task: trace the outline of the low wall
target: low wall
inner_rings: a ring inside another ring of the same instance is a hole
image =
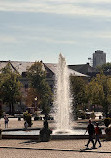
[[[88,139],[88,135],[51,135],[51,140],[66,140],[81,139]],[[34,139],[39,140],[39,135],[2,135],[2,139],[33,139],[36,140]],[[101,138],[105,138],[105,134],[100,137]]]

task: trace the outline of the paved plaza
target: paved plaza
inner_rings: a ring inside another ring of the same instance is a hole
[[[24,128],[24,121],[22,117],[20,122],[19,120],[18,122],[18,118],[9,118],[8,129],[15,129],[20,128]],[[33,121],[33,118],[32,120],[32,124],[33,122],[32,128],[41,128],[43,125],[43,121]],[[0,121],[1,128],[4,129],[5,129],[4,119],[2,118]],[[51,127],[53,123],[51,123],[50,125]]]
[[[76,140],[52,140],[48,142],[39,142],[36,140],[29,140],[31,139],[25,140],[4,139],[0,140],[0,158],[24,158],[22,157],[31,158],[111,158],[111,141],[105,141],[101,140],[102,142],[102,147],[100,148],[98,147],[99,145],[97,144],[97,149],[84,150],[85,148],[85,144],[87,143],[87,139],[81,140],[80,139]],[[16,119],[10,119],[9,124],[9,129],[14,128],[24,128],[24,120],[18,121],[16,117]],[[33,126],[31,127],[36,127],[41,128],[43,124],[43,122],[41,121],[33,121]],[[1,128],[4,129],[4,120],[2,119],[0,120]],[[50,127],[53,127],[54,123],[49,123]],[[93,146],[92,145],[91,143],[89,147]]]
[[[0,140],[0,157],[3,158],[23,158],[21,157],[30,158],[111,158],[111,142],[105,142],[107,141],[102,142],[102,147],[100,148],[95,149],[91,150],[82,150],[82,151],[79,149],[84,149],[84,145],[86,144],[87,140],[61,140],[46,142],[38,142],[35,140],[7,140],[3,139],[5,140]]]

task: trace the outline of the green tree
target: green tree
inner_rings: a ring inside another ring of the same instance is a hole
[[[102,105],[104,114],[107,116],[108,114],[109,108],[110,110],[111,100],[111,77],[107,76],[105,76],[102,72],[101,74],[97,74],[95,78],[93,78],[89,84],[87,86],[87,95],[89,100],[92,104],[93,105]]]
[[[105,71],[109,72],[107,71],[111,70],[111,63],[107,62],[109,63],[106,63],[102,65],[97,67],[97,70],[101,72],[101,71],[105,72]]]
[[[90,104],[90,105],[94,106],[94,112],[95,110],[95,105],[101,105],[102,103],[102,101],[104,97],[103,86],[99,84],[99,83],[94,80],[92,80],[86,87],[86,92],[88,100]]]
[[[19,101],[20,101],[21,97],[20,88],[21,88],[21,84],[18,79],[19,76],[17,72],[12,70],[10,63],[8,63],[2,70],[1,68],[0,81],[0,98],[3,102],[4,103],[8,104],[10,109],[9,113],[12,114],[14,114],[14,104]]]
[[[78,110],[82,110],[85,111],[87,107],[86,108],[87,101],[86,92],[85,94],[85,89],[87,82],[86,80],[85,80],[81,77],[72,76],[70,77],[71,81],[71,92],[73,96],[74,100],[73,98],[73,106],[74,104],[73,109],[74,107],[73,111],[74,110],[75,117],[77,117],[78,111]]]
[[[32,97],[32,99],[36,96],[38,100],[36,101],[40,104],[38,105],[43,111],[43,113],[48,114],[50,110],[50,104],[52,100],[52,93],[50,88],[46,80],[46,73],[44,69],[43,64],[42,62],[35,62],[27,71],[27,76],[29,80],[30,84],[30,88],[32,89],[33,87],[34,93],[34,97]],[[31,93],[31,91],[29,92]],[[31,96],[31,94],[29,95]]]

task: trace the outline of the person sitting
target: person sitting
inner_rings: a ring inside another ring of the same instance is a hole
[[[52,132],[48,127],[48,123],[46,119],[44,122],[44,126],[40,131],[40,140],[44,142],[46,142],[50,140],[50,135]]]

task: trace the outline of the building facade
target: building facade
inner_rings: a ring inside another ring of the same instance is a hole
[[[106,63],[106,53],[102,52],[104,51],[98,50],[97,51],[96,50],[94,54],[93,52],[93,67],[96,68],[98,66],[102,65]]]
[[[22,98],[26,98],[28,89],[29,87],[29,82],[27,76],[27,69],[31,67],[34,63],[35,62],[31,62],[15,61],[0,61],[0,69],[4,68],[8,63],[9,63],[12,69],[12,71],[16,71],[20,74],[19,81],[20,81],[22,85],[21,88]],[[47,71],[46,72],[46,80],[48,83],[52,91],[53,91],[55,83],[55,75],[57,71],[57,64],[55,63],[44,63],[41,61],[43,65],[43,70]],[[18,112],[24,112],[27,108],[27,107],[26,103],[24,99],[22,99],[20,103],[19,101],[15,106],[14,104],[16,114]],[[69,67],[69,71],[71,75],[76,76],[87,77],[87,75],[82,74],[76,71]],[[9,111],[9,107],[8,105],[4,105],[3,107],[3,111],[7,112]]]

